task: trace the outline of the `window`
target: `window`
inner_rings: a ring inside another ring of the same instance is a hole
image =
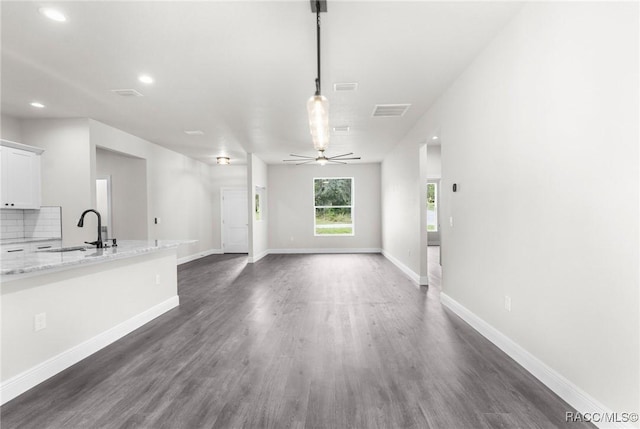
[[[314,224],[314,235],[319,236],[354,235],[353,210],[353,178],[314,178],[314,209],[315,213]]]
[[[438,232],[438,218],[437,214],[438,212],[437,203],[438,199],[437,192],[437,183],[433,182],[427,183],[427,231],[432,232]]]

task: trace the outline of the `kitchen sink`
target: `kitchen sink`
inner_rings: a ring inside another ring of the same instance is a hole
[[[62,252],[81,251],[86,251],[86,250],[91,248],[92,247],[82,246],[70,246],[72,247],[67,247],[55,248],[39,250],[38,252]]]

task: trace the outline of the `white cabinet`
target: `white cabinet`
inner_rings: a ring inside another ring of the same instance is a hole
[[[50,240],[46,241],[42,241],[34,242],[29,243],[29,251],[34,252],[40,251],[53,248],[58,248],[62,246],[62,244],[61,240]]]
[[[9,255],[17,253],[23,254],[29,251],[29,246],[26,242],[21,244],[17,244],[2,246],[0,246],[0,254],[7,255]]]
[[[41,149],[1,140],[0,164],[1,188],[0,208],[9,209],[33,209],[40,208],[41,202],[41,174],[40,159]]]
[[[62,246],[62,241],[58,239],[54,240],[38,241],[16,243],[8,244],[0,244],[0,255],[23,254],[31,252],[36,252],[54,248],[58,248]]]

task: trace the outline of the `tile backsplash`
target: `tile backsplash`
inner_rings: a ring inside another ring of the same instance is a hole
[[[38,210],[10,210],[4,209],[0,210],[0,239],[41,238],[61,238],[61,207],[42,207]]]

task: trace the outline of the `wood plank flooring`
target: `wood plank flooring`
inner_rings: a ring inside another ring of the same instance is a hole
[[[582,423],[565,423],[565,412],[573,409],[439,303],[438,248],[430,248],[430,288],[418,288],[380,254],[271,255],[251,266],[242,255],[213,255],[178,267],[180,306],[0,408],[2,428],[428,428],[432,429],[533,428],[570,428],[593,427]]]

